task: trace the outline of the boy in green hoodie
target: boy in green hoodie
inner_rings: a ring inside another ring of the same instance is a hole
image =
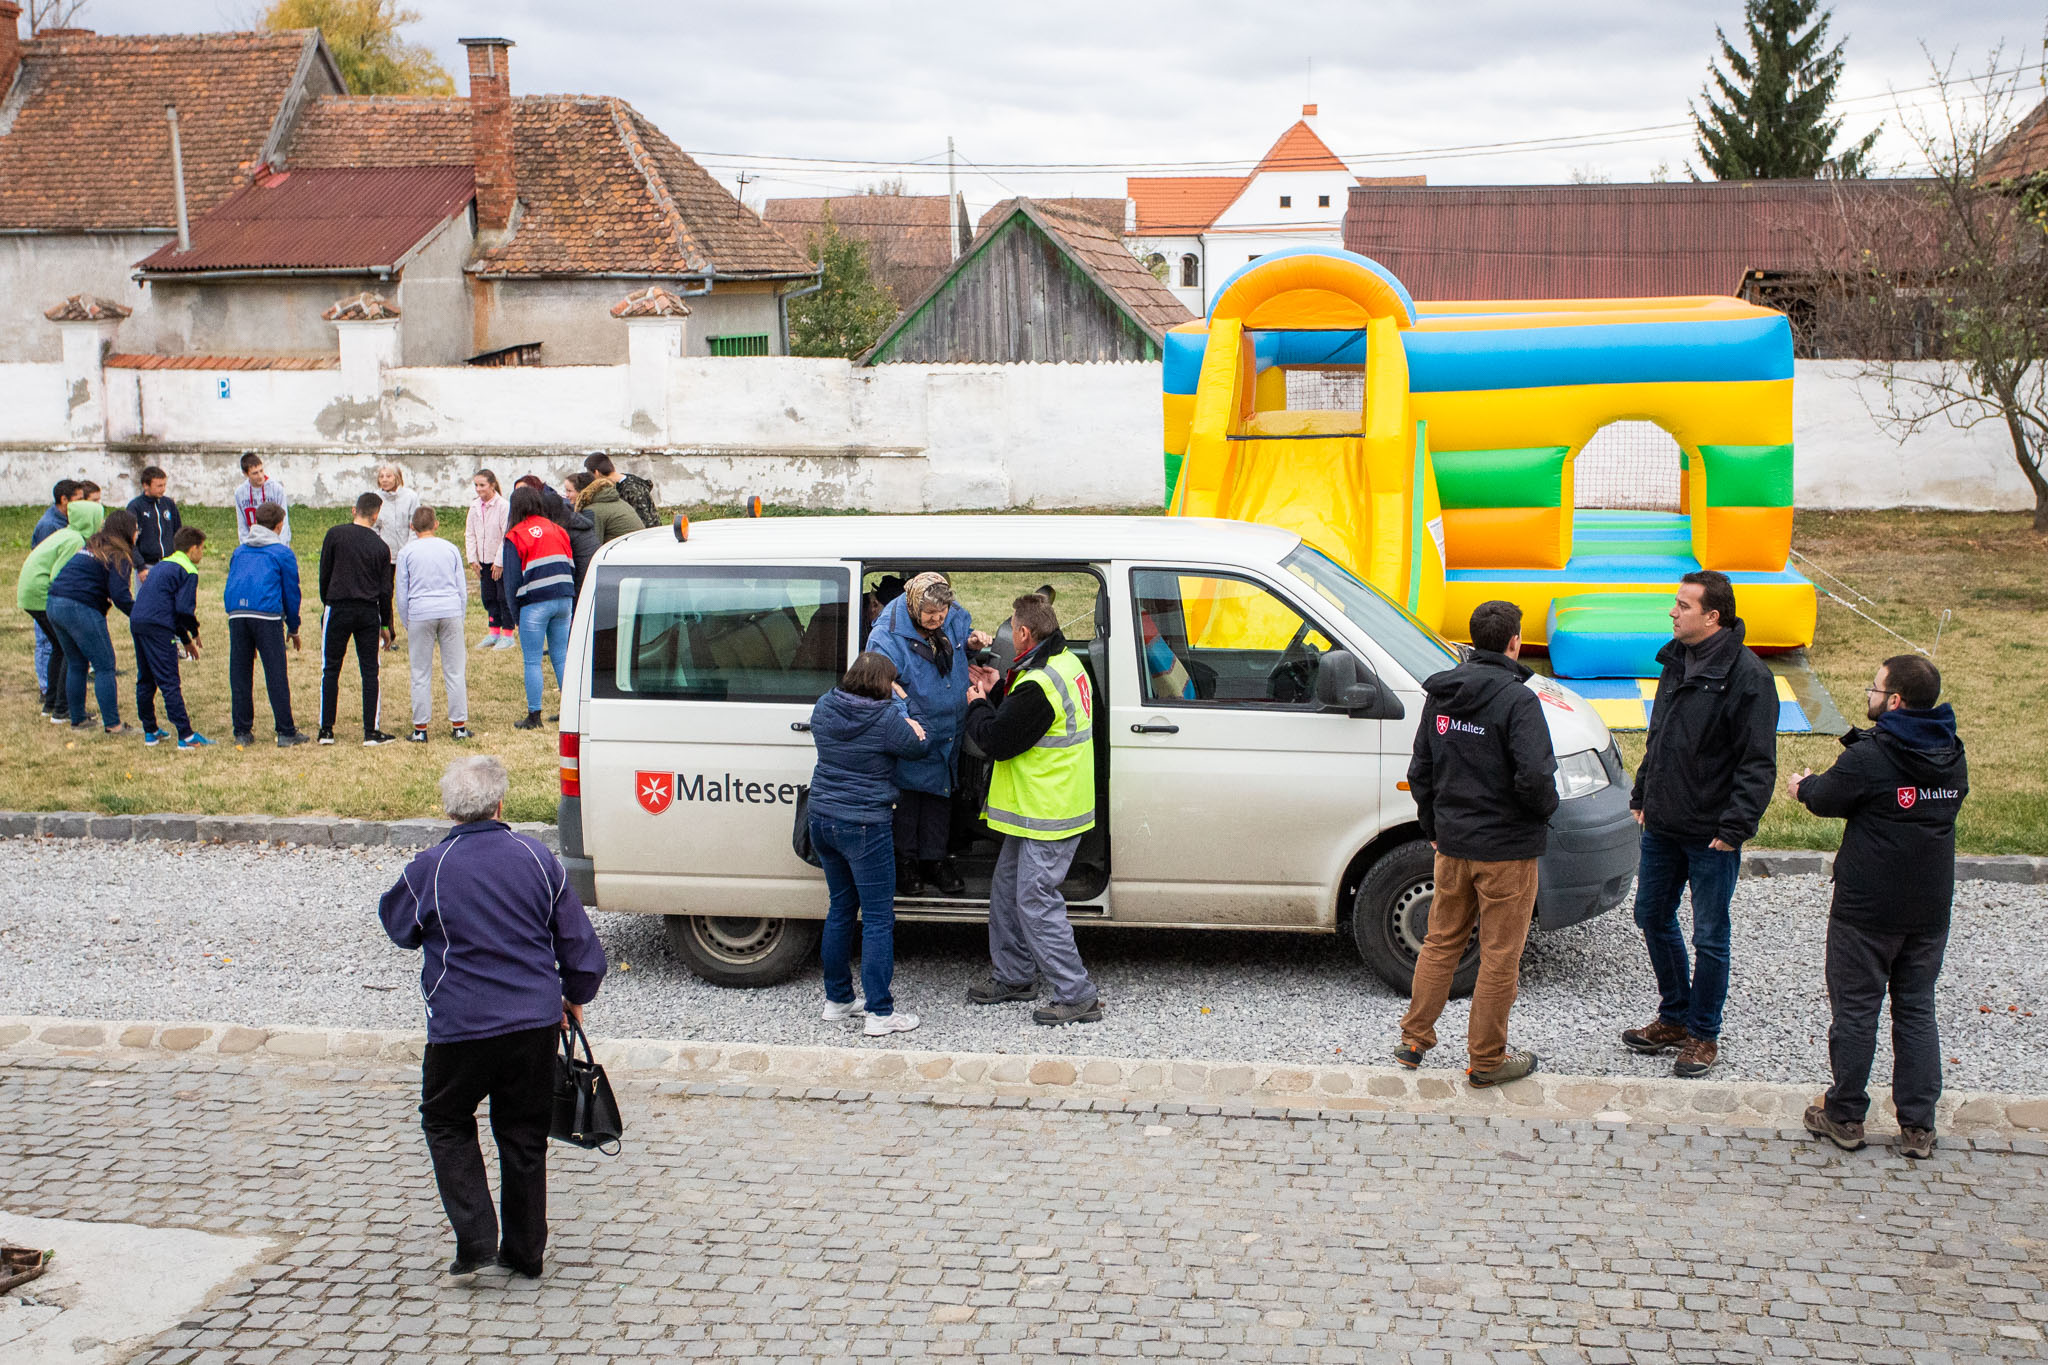
[[[52,650],[45,689],[41,698],[41,712],[51,723],[68,722],[68,705],[65,692],[66,666],[63,651],[46,615],[50,585],[56,573],[104,523],[107,508],[80,495],[67,504],[67,526],[49,534],[30,551],[18,576],[17,603],[50,641]]]

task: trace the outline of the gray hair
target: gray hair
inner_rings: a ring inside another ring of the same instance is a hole
[[[494,818],[505,799],[509,784],[507,771],[499,759],[488,755],[462,757],[450,763],[440,780],[440,793],[445,812],[456,823],[467,823]]]

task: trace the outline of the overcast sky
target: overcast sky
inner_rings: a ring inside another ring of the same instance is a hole
[[[943,192],[948,135],[962,157],[959,185],[976,212],[1010,193],[1121,195],[1127,168],[1221,174],[1246,169],[1313,98],[1324,138],[1362,174],[1428,174],[1431,183],[1555,183],[1578,173],[1623,181],[1682,175],[1693,147],[1683,124],[1704,80],[1715,26],[1739,27],[1740,0],[1587,0],[1541,6],[1522,0],[1296,0],[1292,3],[995,4],[766,0],[712,6],[652,0],[408,0],[424,17],[407,35],[430,46],[462,84],[461,35],[510,37],[514,92],[614,93],[631,101],[730,186],[747,173],[746,199],[847,191],[899,173],[915,191]],[[1973,70],[2003,41],[2006,67],[2025,66],[2025,105],[2038,98],[2044,7],[2015,1],[1841,0],[1831,34],[1848,42],[1842,92],[1851,132],[1898,121],[1891,94],[1928,84],[1923,44]],[[109,33],[247,27],[260,0],[90,0],[80,23]],[[1445,148],[1584,136],[1584,145],[1445,152]],[[1879,157],[1904,165],[1912,151],[1902,138],[1886,136]]]

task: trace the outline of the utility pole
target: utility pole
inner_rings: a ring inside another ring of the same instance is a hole
[[[744,171],[740,171],[736,177],[738,192],[737,199],[744,210],[744,194],[747,184],[759,179]]]
[[[949,135],[947,139],[948,181],[947,209],[949,242],[950,246],[949,259],[957,259],[961,247],[959,225],[956,217],[958,201],[955,185],[955,153],[954,138]]]

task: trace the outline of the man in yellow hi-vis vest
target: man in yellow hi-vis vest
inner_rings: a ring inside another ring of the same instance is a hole
[[[968,1002],[979,1006],[1038,999],[1041,976],[1052,988],[1052,1002],[1033,1011],[1034,1022],[1044,1025],[1098,1022],[1103,1004],[1082,963],[1060,890],[1084,833],[1096,824],[1092,685],[1078,658],[1068,650],[1051,604],[1041,595],[1016,598],[1011,625],[1016,657],[1007,695],[999,707],[987,699],[997,678],[993,668],[974,668],[962,730],[995,764],[983,818],[1005,837],[990,893],[989,932],[993,979],[968,991]]]

